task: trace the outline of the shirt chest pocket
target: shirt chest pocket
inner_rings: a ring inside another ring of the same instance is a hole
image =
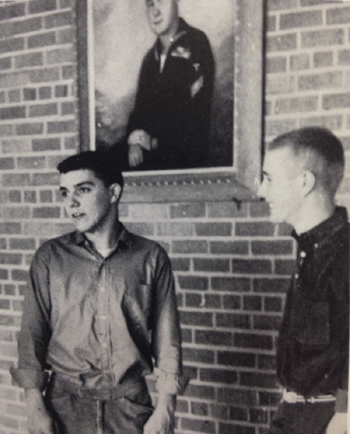
[[[309,298],[300,298],[295,304],[298,308],[293,310],[291,320],[291,336],[306,348],[309,345],[310,349],[321,346],[327,346],[330,341],[329,305],[327,301],[316,301]]]

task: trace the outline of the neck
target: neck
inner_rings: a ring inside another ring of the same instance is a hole
[[[117,215],[116,218],[107,220],[104,225],[100,228],[92,232],[86,232],[85,235],[94,246],[97,251],[102,250],[106,250],[112,248],[116,245],[121,230],[121,226]]]
[[[335,204],[333,198],[320,194],[316,194],[305,203],[299,214],[299,218],[296,218],[294,222],[291,222],[297,234],[304,233],[312,229],[324,221],[331,217],[334,212],[335,208]]]
[[[164,34],[160,35],[159,38],[163,49],[163,53],[166,53],[170,47],[173,42],[174,38],[176,35],[178,30],[179,24],[179,18],[177,18],[174,22],[170,29]]]

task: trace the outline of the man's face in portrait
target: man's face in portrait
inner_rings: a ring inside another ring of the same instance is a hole
[[[178,12],[178,0],[146,0],[147,16],[150,26],[153,32],[158,36],[165,35],[172,32],[177,24]]]
[[[112,203],[115,197],[111,188],[106,186],[103,181],[96,177],[95,173],[90,170],[84,169],[73,171],[60,175],[60,191],[63,198],[66,212],[78,230],[82,232],[94,233],[103,228],[105,222],[112,211]]]
[[[265,199],[270,205],[270,217],[273,222],[287,222],[292,224],[298,220],[303,197],[301,189],[302,181],[301,176],[303,171],[299,160],[293,155],[289,146],[269,151],[265,155],[263,167],[263,180],[260,187],[259,195]]]

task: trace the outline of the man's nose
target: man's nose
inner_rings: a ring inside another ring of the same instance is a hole
[[[68,207],[71,208],[79,206],[79,202],[77,198],[76,194],[73,194],[66,199],[68,199],[67,202]]]

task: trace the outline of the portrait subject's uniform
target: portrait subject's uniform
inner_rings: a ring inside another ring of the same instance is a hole
[[[154,242],[133,234],[122,228],[116,248],[106,257],[102,257],[82,233],[76,231],[46,242],[36,252],[31,266],[29,287],[25,299],[22,327],[19,338],[19,367],[11,370],[13,377],[21,387],[46,389],[45,400],[60,428],[60,433],[88,434],[95,433],[101,414],[107,415],[106,419],[115,432],[132,433],[142,433],[143,427],[153,410],[144,377],[154,370],[157,378],[157,388],[175,395],[179,390],[182,379],[181,340],[173,277],[169,258],[161,246]],[[86,421],[84,433],[74,430],[74,418]],[[47,370],[53,371],[49,383]],[[135,432],[135,423],[140,424]],[[69,416],[68,407],[72,410]]]
[[[149,151],[144,150],[144,163],[135,169],[154,170],[199,167],[204,167],[208,166],[209,150],[209,138],[214,79],[214,60],[208,39],[203,32],[188,25],[184,20],[180,19],[179,29],[164,59],[161,53],[161,48],[159,39],[145,56],[141,68],[134,110],[131,114],[127,130],[128,135],[135,130],[142,129],[158,140],[158,149]]]
[[[286,433],[320,434],[324,432],[335,411],[347,412],[349,341],[349,225],[345,208],[337,207],[335,213],[328,219],[309,231],[300,235],[293,233],[298,243],[298,249],[296,267],[288,294],[278,342],[277,357],[277,373],[281,383],[284,387],[283,398],[272,426],[272,433]],[[287,428],[281,429],[282,424]]]

